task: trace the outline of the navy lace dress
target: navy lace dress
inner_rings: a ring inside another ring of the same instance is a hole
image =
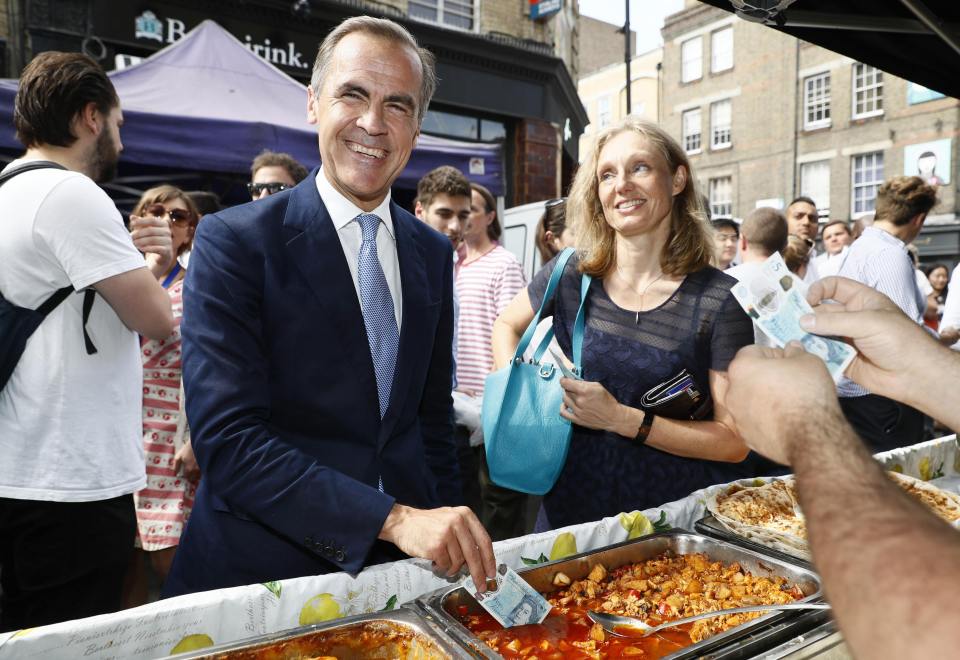
[[[738,349],[754,341],[752,324],[729,290],[737,280],[710,266],[688,275],[673,295],[659,307],[641,314],[618,307],[607,294],[600,280],[592,280],[585,309],[586,325],[583,348],[583,379],[601,383],[619,402],[637,408],[643,393],[686,368],[702,392],[709,392],[709,370],[726,371]],[[545,513],[552,528],[596,520],[624,511],[641,510],[679,499],[702,487],[747,476],[753,466],[681,457],[646,446],[614,433],[574,426],[568,458],[557,484],[544,498]],[[556,339],[568,357],[572,354],[572,330],[579,303],[581,278],[576,254],[567,264],[556,293],[544,311],[544,316],[553,315]],[[540,269],[527,289],[534,310],[540,306],[555,260]]]

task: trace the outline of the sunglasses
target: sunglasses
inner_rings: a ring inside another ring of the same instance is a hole
[[[246,184],[246,186],[249,193],[253,198],[257,198],[264,191],[271,195],[289,188],[289,186],[285,184],[277,182],[265,183],[256,183],[250,182]]]
[[[193,214],[189,211],[185,209],[172,209],[168,210],[161,204],[154,204],[147,209],[149,214],[161,218],[165,216],[169,217],[170,221],[175,224],[185,224],[190,222],[193,218]]]

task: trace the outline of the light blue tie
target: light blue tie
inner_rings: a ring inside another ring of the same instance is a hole
[[[356,218],[361,227],[362,241],[358,262],[358,278],[363,315],[377,382],[380,418],[384,417],[389,403],[398,350],[398,331],[392,297],[381,265],[378,258],[376,238],[381,219],[376,214],[361,214]]]

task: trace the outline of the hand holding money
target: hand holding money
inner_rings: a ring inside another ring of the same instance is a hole
[[[800,319],[814,312],[805,298],[805,288],[802,282],[791,273],[779,253],[775,253],[768,258],[759,272],[747,275],[732,288],[732,293],[757,326],[778,346],[782,348],[792,341],[799,342],[805,350],[823,360],[834,380],[838,381],[856,354],[854,349],[839,340],[810,333],[801,326]]]
[[[872,392],[915,406],[925,399],[922,384],[932,381],[925,375],[937,369],[937,362],[942,354],[935,350],[936,341],[919,325],[908,317],[888,298],[875,290],[846,278],[828,277],[814,284],[808,292],[808,300],[816,306],[809,317],[802,320],[802,327],[818,335],[832,335],[847,337],[859,352],[848,366],[847,376]]]

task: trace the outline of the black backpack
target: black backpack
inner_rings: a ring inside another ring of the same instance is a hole
[[[46,317],[50,313],[75,290],[70,286],[59,289],[55,292],[35,310],[18,306],[11,303],[0,292],[0,391],[6,385],[25,349],[27,341]],[[0,186],[21,173],[32,170],[46,168],[67,169],[56,163],[47,161],[32,161],[0,175]],[[84,339],[87,354],[95,354],[97,350],[87,333],[86,325],[95,297],[95,290],[89,289],[84,293],[83,314]]]

